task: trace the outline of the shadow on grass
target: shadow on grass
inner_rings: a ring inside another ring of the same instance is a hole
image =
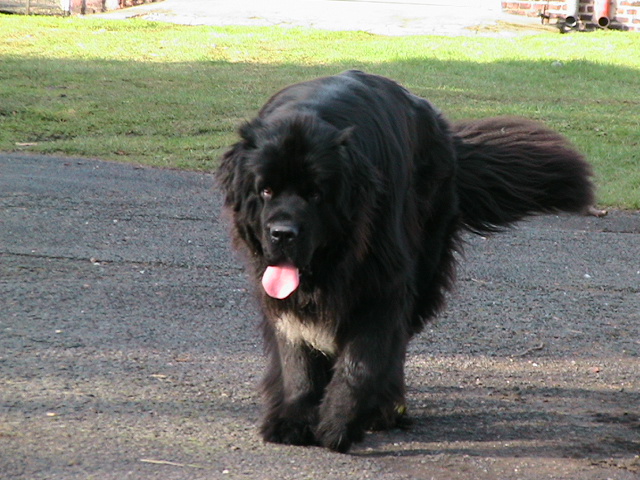
[[[584,61],[501,61],[489,63],[412,58],[391,62],[336,62],[324,65],[273,64],[212,61],[177,63],[152,63],[99,60],[36,59],[5,56],[0,61],[2,85],[0,108],[0,150],[86,156],[163,166],[205,170],[214,168],[223,149],[235,140],[235,126],[253,115],[272,94],[289,84],[354,68],[391,77],[433,103],[452,119],[511,114],[542,120],[567,135],[595,164],[603,203],[640,209],[640,194],[636,188],[640,180],[637,132],[640,128],[640,116],[630,113],[640,108],[636,92],[640,89],[640,82],[637,70]]]

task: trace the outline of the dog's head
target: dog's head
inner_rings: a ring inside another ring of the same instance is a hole
[[[292,291],[298,287],[293,276],[299,272],[312,272],[315,260],[339,256],[344,249],[358,250],[367,235],[368,222],[365,218],[373,203],[368,197],[374,190],[374,174],[364,160],[357,158],[349,144],[351,131],[338,129],[310,115],[297,115],[268,122],[258,119],[244,125],[240,130],[241,140],[224,155],[217,174],[225,194],[225,207],[232,212],[236,236],[262,264],[261,268],[268,272],[263,279],[267,293],[271,294],[265,280],[269,274],[275,283],[285,282]]]

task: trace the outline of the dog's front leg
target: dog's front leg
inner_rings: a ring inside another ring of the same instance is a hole
[[[374,322],[360,323],[361,327],[354,330],[341,352],[334,367],[334,374],[330,382],[319,410],[319,422],[316,431],[316,438],[321,445],[339,452],[346,452],[353,442],[361,441],[365,431],[382,416],[387,418],[395,414],[398,408],[404,405],[404,361],[408,337],[402,325],[390,326],[386,323],[394,320],[377,318]]]
[[[267,409],[261,428],[263,439],[269,442],[299,445],[311,445],[317,443],[314,433],[318,417],[318,407],[330,375],[330,361],[326,356],[302,342],[293,342],[274,330],[265,334],[270,355],[270,366],[263,385]]]

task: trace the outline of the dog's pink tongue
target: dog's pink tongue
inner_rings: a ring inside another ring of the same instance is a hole
[[[267,294],[272,297],[278,299],[283,299],[287,297],[297,289],[299,285],[299,272],[296,266],[284,264],[285,265],[271,266],[267,267],[262,279],[262,284]]]

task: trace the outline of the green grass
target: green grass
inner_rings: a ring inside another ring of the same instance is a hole
[[[640,209],[640,36],[632,33],[606,32],[563,35],[548,32],[514,39],[454,37],[386,37],[356,32],[330,32],[302,29],[228,27],[186,27],[135,20],[109,21],[87,18],[0,17],[0,150],[97,157],[167,167],[213,170],[222,150],[235,139],[236,124],[251,117],[270,96],[286,84],[355,68],[392,77],[418,94],[428,98],[452,119],[471,118],[501,114],[517,114],[540,120],[566,134],[595,166],[602,205]]]

